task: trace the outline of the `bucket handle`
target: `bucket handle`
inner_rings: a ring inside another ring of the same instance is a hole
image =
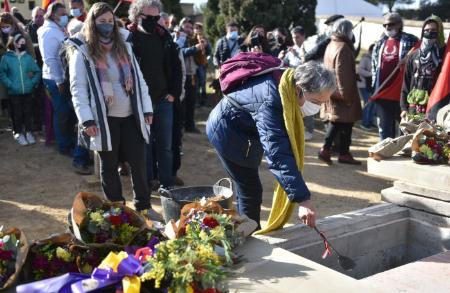
[[[160,195],[161,196],[169,198],[173,200],[173,198],[172,194],[169,190],[162,188],[161,187],[158,191],[158,192]]]
[[[216,186],[223,186],[221,185],[225,180],[228,183],[229,187],[228,186],[224,186],[222,187],[227,187],[231,190],[233,190],[232,187],[232,182],[230,178],[223,178],[219,180],[213,185]]]

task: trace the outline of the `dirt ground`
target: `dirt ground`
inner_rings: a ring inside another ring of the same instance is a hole
[[[21,147],[14,141],[11,132],[6,129],[7,122],[3,119],[0,123],[0,225],[19,227],[26,232],[30,240],[42,238],[54,233],[66,231],[67,227],[67,215],[75,195],[78,191],[88,191],[102,194],[100,187],[90,187],[83,177],[72,172],[70,159],[57,153],[55,149],[44,145],[43,138],[39,137],[37,145]],[[355,167],[336,163],[330,166],[318,161],[316,154],[322,143],[324,133],[320,122],[316,121],[317,128],[313,140],[307,144],[304,176],[313,196],[320,218],[369,206],[380,201],[380,191],[389,186],[390,182],[369,176],[366,171],[367,148],[378,140],[375,132],[366,132],[354,127],[352,151],[356,158],[364,161],[363,165]],[[209,109],[203,108],[197,111],[198,125],[203,134],[185,134],[184,139],[184,153],[182,167],[179,175],[187,185],[210,185],[227,176],[204,133],[204,126]],[[260,173],[264,191],[264,196],[261,219],[266,220],[270,211],[274,182],[274,178],[268,169],[267,164],[263,162]],[[132,197],[129,177],[122,177],[125,198],[130,201]],[[152,202],[156,209],[160,211],[160,199],[153,194]],[[294,214],[290,220],[289,224],[299,223]]]

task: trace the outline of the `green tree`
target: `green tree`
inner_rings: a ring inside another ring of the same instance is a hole
[[[206,30],[209,37],[214,40],[224,35],[226,22],[233,20],[237,21],[240,26],[242,32],[249,32],[252,26],[258,24],[263,24],[268,30],[278,27],[292,28],[297,25],[302,25],[308,35],[314,34],[316,30],[315,25],[315,9],[317,4],[317,0],[283,0],[279,1],[267,0],[209,0],[204,10]]]
[[[407,9],[398,11],[404,18],[411,19],[420,20],[424,20],[432,14],[435,14],[442,18],[444,22],[450,22],[450,1],[446,0],[440,0],[435,2],[427,1],[422,1],[419,9]]]
[[[180,1],[178,0],[162,0],[163,8],[164,12],[166,12],[170,14],[175,14],[179,18],[182,14],[181,10]],[[129,3],[124,1],[119,7],[116,13],[117,16],[122,17],[126,17],[128,14],[128,10],[130,5]],[[90,6],[95,3],[100,2],[105,2],[109,4],[114,8],[115,8],[118,2],[118,0],[85,0],[89,7]]]
[[[392,12],[393,6],[396,4],[411,4],[415,2],[415,0],[366,0],[366,1],[375,5],[382,4],[388,6],[389,12]]]

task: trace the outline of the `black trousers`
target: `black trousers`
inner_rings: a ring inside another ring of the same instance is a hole
[[[44,118],[44,100],[45,94],[44,87],[42,81],[40,81],[37,87],[37,88],[34,89],[33,94],[33,130],[36,131],[41,131],[42,129]]]
[[[186,130],[193,130],[195,127],[195,120],[196,96],[197,94],[195,80],[195,76],[191,75],[186,75],[185,88],[185,97],[182,103],[183,108],[184,112],[184,125]]]
[[[122,192],[122,187],[118,170],[119,154],[124,155],[123,159],[129,163],[133,187],[134,199],[133,199],[136,210],[140,211],[151,207],[150,198],[150,194],[147,182],[147,175],[145,155],[145,142],[138,127],[134,116],[124,117],[126,118],[112,117],[108,117],[108,121],[112,146],[112,151],[107,151],[99,152],[101,160],[101,175],[103,191],[109,201],[125,201]]]
[[[326,122],[328,123],[327,127],[327,131],[325,137],[325,142],[323,147],[327,149],[331,149],[334,140],[337,138],[339,139],[339,144],[338,148],[340,155],[345,155],[349,153],[351,142],[353,123],[330,122]]]
[[[173,134],[172,140],[173,162],[173,170],[172,175],[176,177],[177,173],[181,166],[181,157],[180,153],[182,144],[182,109],[180,100],[178,98],[174,100],[173,109],[173,121],[172,136]]]
[[[32,94],[26,94],[24,95],[10,95],[10,100],[12,111],[11,115],[13,122],[13,129],[14,133],[22,133],[24,129],[26,133],[32,131],[32,126],[33,112],[32,114],[33,105]]]

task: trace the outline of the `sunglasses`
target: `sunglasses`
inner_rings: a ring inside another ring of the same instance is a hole
[[[383,27],[388,28],[386,27],[391,27],[396,25],[396,23],[390,23],[386,24],[383,24]]]
[[[156,15],[156,16],[151,15],[141,14],[141,17],[142,15],[145,19],[149,20],[153,20],[157,22],[160,18],[160,15]]]

